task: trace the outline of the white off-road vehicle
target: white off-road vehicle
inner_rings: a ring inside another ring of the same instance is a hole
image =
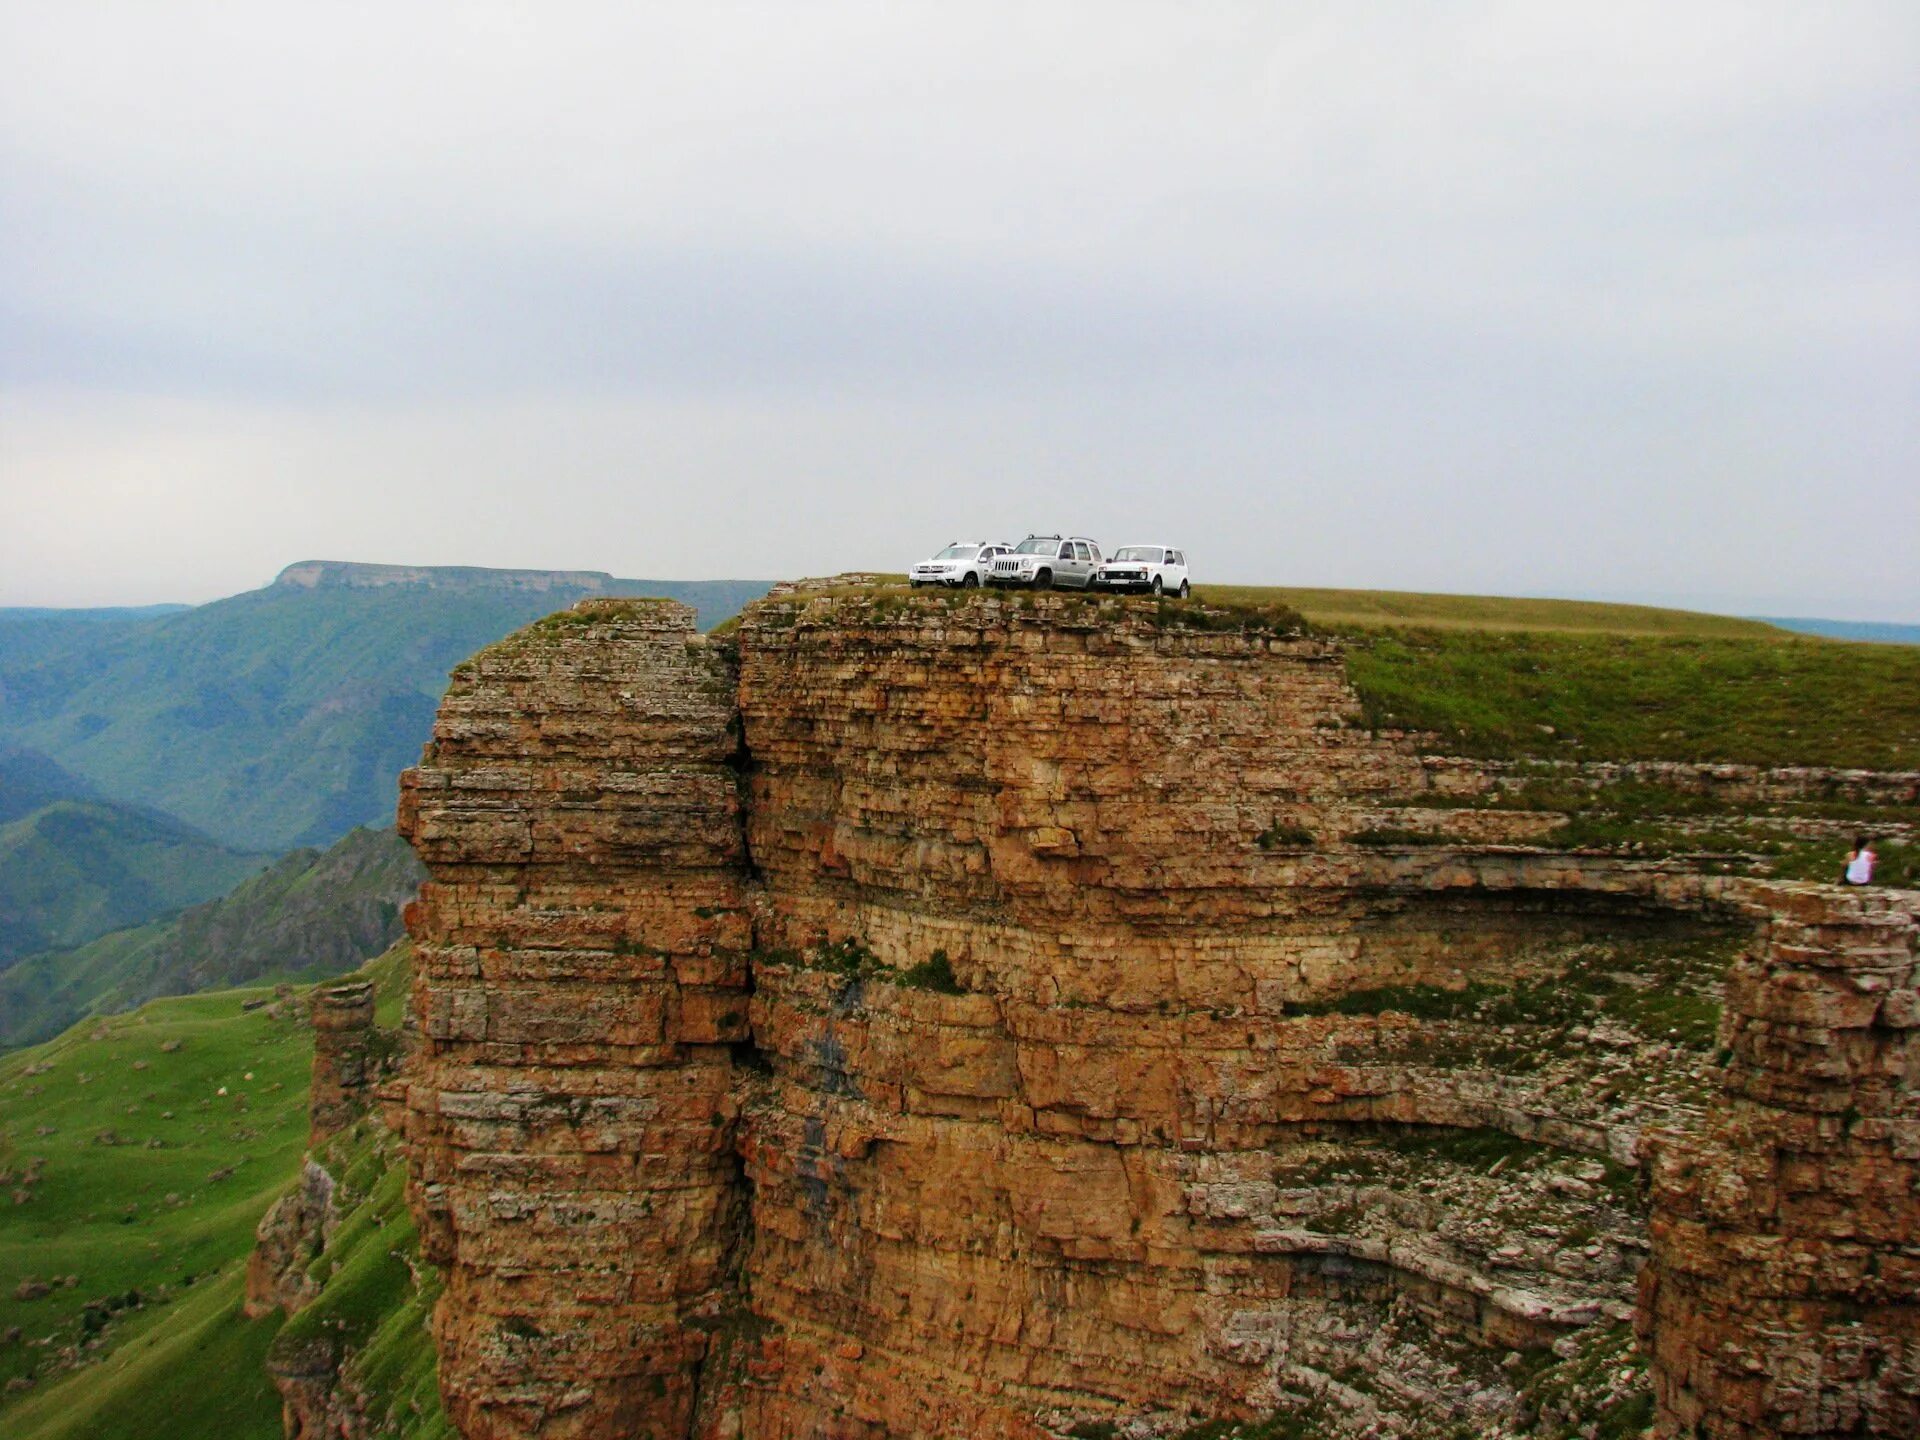
[[[1084,537],[1038,536],[1030,535],[1009,553],[995,559],[987,583],[1003,586],[1029,586],[1036,589],[1067,588],[1087,588],[1102,559],[1098,544]]]
[[[1013,546],[1007,542],[972,542],[954,541],[931,558],[916,565],[908,572],[911,586],[942,585],[963,588],[976,588],[987,581],[991,565],[995,559],[1010,552]]]
[[[1129,545],[1121,547],[1096,570],[1090,588],[1102,590],[1177,596],[1184,599],[1191,594],[1188,567],[1184,551],[1160,545]]]

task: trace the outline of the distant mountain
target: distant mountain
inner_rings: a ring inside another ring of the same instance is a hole
[[[1755,617],[1765,618],[1767,623],[1796,632],[1837,639],[1877,643],[1902,644],[1920,644],[1920,625],[1879,622],[1861,622],[1806,618]]]
[[[39,752],[20,748],[0,747],[0,825],[8,824],[60,800],[88,800],[98,798],[93,788]]]
[[[327,851],[297,850],[239,884],[231,893],[164,920],[105,934],[78,948],[37,955],[0,974],[0,1047],[34,1043],[60,1032],[85,1014],[124,1010],[157,997],[280,979],[315,980],[351,971],[392,944],[402,931],[401,912],[425,874],[411,851],[392,830],[354,830]]]
[[[82,653],[106,647],[129,628],[191,608],[180,604],[159,606],[68,609],[30,607],[0,607],[0,671],[57,655]],[[6,688],[0,679],[0,724],[4,724]]]
[[[76,620],[67,611],[0,622],[0,739],[42,750],[107,794],[156,806],[239,848],[266,851],[330,843],[358,825],[384,823],[392,814],[397,774],[418,758],[451,667],[488,643],[586,596],[661,595],[691,603],[705,628],[727,618],[767,589],[765,582],[624,580],[597,572],[389,566],[317,561],[291,565],[267,588],[177,612],[133,620]]]
[[[140,606],[112,607],[0,607],[0,625],[21,621],[37,621],[51,618],[74,624],[110,624],[141,620],[178,612],[193,607],[183,604],[155,604]]]
[[[56,797],[0,825],[0,971],[38,951],[79,945],[105,933],[223,894],[267,862],[263,856],[241,853],[172,818],[146,809],[101,799]]]

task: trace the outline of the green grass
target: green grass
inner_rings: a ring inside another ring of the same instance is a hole
[[[1397,628],[1585,632],[1646,636],[1785,638],[1788,633],[1764,622],[1656,607],[1562,600],[1315,588],[1197,585],[1193,597],[1208,603],[1247,605],[1269,604],[1289,606],[1320,628]]]
[[[936,949],[929,959],[898,971],[896,983],[952,995],[965,993],[951,966],[950,958],[944,949]]]
[[[1206,604],[1239,611],[1294,611],[1320,629],[1399,627],[1512,631],[1564,631],[1638,635],[1785,638],[1789,633],[1761,621],[1649,606],[1548,599],[1320,588],[1205,584],[1194,586],[1193,598]],[[907,587],[905,573],[872,572],[872,584],[829,587],[803,593],[803,597],[864,594]],[[921,593],[931,598],[961,596],[968,592],[933,589]]]
[[[395,1138],[374,1120],[364,1119],[332,1139],[318,1159],[340,1182],[341,1219],[328,1245],[308,1269],[322,1287],[317,1297],[287,1321],[273,1344],[272,1355],[304,1355],[318,1347],[343,1359],[345,1377],[361,1394],[381,1436],[436,1440],[452,1433],[440,1406],[435,1352],[430,1331],[431,1312],[443,1285],[439,1271],[420,1262],[417,1231],[405,1201],[405,1170]]]
[[[164,1313],[164,1322],[146,1325],[120,1345],[106,1360],[33,1392],[0,1410],[1,1429],[14,1440],[146,1440],[158,1434],[201,1437],[211,1440],[282,1440],[280,1399],[265,1369],[266,1355],[281,1325],[277,1315],[250,1322],[239,1312],[244,1286],[244,1268],[236,1263],[192,1289]]]
[[[1920,766],[1920,647],[1851,645],[1814,639],[1475,631],[1362,631],[1348,650],[1349,673],[1371,727],[1436,731],[1450,751],[1493,758],[1725,761],[1767,765],[1816,765],[1896,770]]]
[[[1849,848],[1847,844],[1804,842],[1784,849],[1772,863],[1772,873],[1785,878],[1834,882],[1839,881],[1843,862]],[[1878,887],[1920,889],[1920,843],[1879,840],[1873,846],[1877,859],[1874,884]]]
[[[764,963],[789,964],[835,974],[850,981],[872,979],[896,985],[953,995],[966,993],[953,971],[950,959],[944,950],[935,950],[928,959],[909,966],[894,968],[881,961],[862,940],[849,938],[815,947],[802,953],[786,951],[767,952],[761,957]]]
[[[1612,850],[1652,857],[1683,855],[1741,857],[1735,862],[1779,878],[1836,881],[1854,833],[1872,837],[1877,855],[1876,885],[1910,889],[1920,882],[1920,847],[1887,834],[1920,830],[1920,805],[1872,804],[1814,795],[1802,799],[1753,803],[1731,802],[1711,792],[1636,781],[1622,781],[1595,787],[1560,774],[1542,773],[1492,795],[1425,799],[1422,804],[1443,808],[1561,812],[1567,819],[1537,842],[1550,848]],[[1348,837],[1364,845],[1373,835],[1410,833],[1375,830]]]
[[[448,1440],[428,1320],[442,1284],[437,1271],[420,1263],[397,1141],[377,1123],[365,1119],[333,1139],[319,1157],[339,1181],[340,1224],[309,1272],[322,1283],[318,1298],[285,1324],[277,1314],[250,1323],[239,1314],[245,1266],[259,1218],[294,1179],[306,1136],[310,1030],[243,1005],[272,991],[231,991],[160,1002],[0,1060],[0,1165],[19,1179],[42,1156],[25,1205],[0,1205],[0,1331],[20,1324],[23,1342],[0,1348],[0,1378],[35,1372],[35,1388],[0,1399],[0,1432],[15,1440],[142,1440],[156,1433],[262,1440],[281,1436],[280,1403],[266,1368],[275,1351],[316,1343],[338,1347],[347,1380],[365,1397],[379,1434],[415,1440]],[[360,972],[376,984],[376,1021],[395,1025],[409,980],[409,949],[403,942]],[[70,1274],[81,1282],[29,1301],[15,1298],[20,1281]],[[103,1343],[78,1370],[53,1363],[61,1349],[93,1334]],[[97,1143],[108,1129],[120,1136],[167,1139],[162,1149]]]
[[[1556,973],[1511,984],[1475,982],[1456,989],[1423,984],[1354,990],[1325,1001],[1288,1006],[1292,1015],[1366,1015],[1397,1013],[1428,1020],[1471,1021],[1487,1027],[1536,1026],[1559,1032],[1603,1019],[1625,1024],[1653,1038],[1670,1040],[1692,1049],[1706,1050],[1715,1043],[1721,1009],[1713,990],[1746,940],[1742,933],[1730,932],[1591,943],[1576,947]]]
[[[1573,1440],[1584,1435],[1599,1440],[1629,1440],[1647,1433],[1653,1421],[1654,1402],[1646,1377],[1647,1361],[1635,1342],[1629,1325],[1617,1322],[1582,1331],[1578,1348],[1566,1359],[1538,1357],[1522,1372],[1521,1413],[1532,1420],[1526,1432],[1542,1440]],[[1631,1377],[1623,1383],[1618,1377],[1624,1373]]]
[[[243,1005],[274,993],[256,989],[157,1001],[134,1013],[78,1027],[52,1042],[0,1058],[0,1170],[10,1174],[0,1202],[0,1333],[20,1325],[23,1341],[0,1348],[0,1380],[34,1374],[35,1389],[0,1400],[0,1433],[22,1437],[151,1435],[158,1415],[183,1435],[278,1435],[278,1405],[257,1364],[273,1337],[273,1321],[250,1327],[235,1317],[239,1280],[258,1219],[294,1176],[306,1136],[311,1033],[292,1019]],[[101,1344],[79,1370],[64,1371],[57,1362],[63,1347],[84,1343],[90,1332]],[[20,1284],[76,1276],[40,1298],[18,1298]],[[118,1303],[106,1324],[90,1326],[86,1308]]]
[[[1311,1404],[1301,1408],[1276,1411],[1263,1418],[1242,1420],[1218,1419],[1203,1421],[1177,1432],[1173,1440],[1314,1440],[1328,1433],[1329,1427],[1320,1404]]]
[[[411,939],[403,937],[388,950],[362,967],[361,977],[373,981],[375,988],[375,1026],[382,1030],[398,1030],[403,1024],[411,993],[413,945]]]

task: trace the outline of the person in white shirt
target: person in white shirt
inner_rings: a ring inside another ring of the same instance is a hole
[[[1848,859],[1844,873],[1844,882],[1849,885],[1865,886],[1871,883],[1877,856],[1871,848],[1869,838],[1862,836],[1857,838],[1855,846]]]

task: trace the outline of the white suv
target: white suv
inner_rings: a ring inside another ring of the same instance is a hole
[[[1037,536],[1030,535],[1009,553],[995,559],[987,582],[994,585],[1027,586],[1042,590],[1054,588],[1087,588],[1103,559],[1098,545],[1085,537]]]
[[[909,573],[910,584],[915,588],[934,584],[975,589],[988,579],[991,565],[995,559],[1010,552],[1012,546],[1006,542],[952,542],[930,559],[914,566]]]
[[[1172,595],[1187,599],[1191,590],[1184,551],[1157,545],[1128,545],[1119,548],[1094,574],[1090,587],[1096,589]]]

